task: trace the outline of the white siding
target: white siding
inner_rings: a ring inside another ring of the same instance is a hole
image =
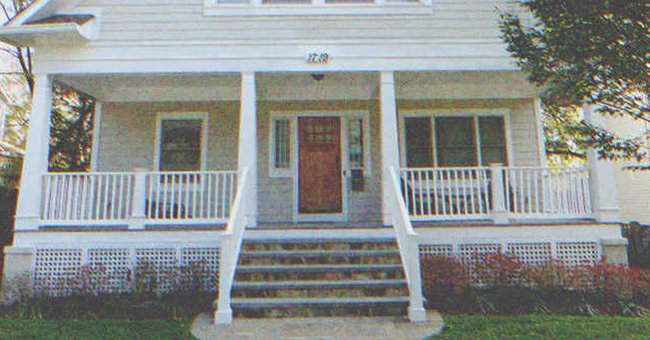
[[[76,11],[89,13],[101,8],[101,33],[99,39],[77,48],[49,48],[40,55],[45,69],[57,67],[60,71],[82,61],[98,71],[103,68],[117,67],[120,62],[130,62],[121,70],[152,71],[157,67],[173,67],[160,62],[173,62],[178,68],[204,70],[241,70],[255,66],[262,70],[295,69],[299,66],[303,69],[310,69],[303,60],[307,52],[316,50],[327,51],[332,57],[331,65],[317,66],[326,69],[378,69],[390,66],[401,69],[511,69],[509,58],[499,37],[496,7],[510,7],[504,0],[480,1],[435,1],[430,15],[366,16],[260,16],[228,17],[204,16],[203,0],[85,0]]]

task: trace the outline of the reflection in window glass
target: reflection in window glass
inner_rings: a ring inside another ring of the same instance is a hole
[[[200,170],[201,166],[201,140],[202,120],[198,119],[190,120],[174,120],[170,119],[161,121],[161,134],[160,155],[159,170],[166,171],[193,171]]]
[[[360,118],[349,119],[348,125],[349,131],[349,155],[350,157],[349,162],[351,168],[364,168],[364,153],[363,130],[363,120]]]
[[[275,152],[274,167],[278,169],[285,169],[290,168],[291,157],[290,136],[290,120],[275,120]]]

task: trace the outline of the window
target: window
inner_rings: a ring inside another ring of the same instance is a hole
[[[157,164],[156,165],[157,170],[164,171],[197,171],[203,169],[206,137],[205,131],[207,118],[205,114],[160,114],[158,121],[156,155]]]
[[[270,143],[270,177],[292,177],[292,154],[293,150],[292,143],[293,142],[292,135],[292,122],[291,118],[285,117],[280,118],[271,118]]]
[[[431,0],[205,0],[204,5],[204,14],[215,16],[239,16],[262,15],[396,15],[419,14],[430,14],[432,5]]]
[[[475,133],[474,118],[458,117],[452,117],[448,118],[435,118],[435,135],[436,145],[437,165],[443,167],[472,166],[477,165],[477,154]]]
[[[348,122],[348,132],[349,154],[349,164],[351,169],[364,169],[364,154],[365,156],[364,147],[364,136],[363,118],[351,118]]]
[[[404,119],[404,134],[406,163],[408,167],[428,167],[437,166],[442,167],[487,166],[492,163],[508,164],[506,141],[505,120],[503,116],[445,116],[443,117],[408,117]]]
[[[433,166],[433,153],[431,139],[431,127],[430,118],[407,118],[405,121],[406,145],[407,163],[409,167],[429,167]]]

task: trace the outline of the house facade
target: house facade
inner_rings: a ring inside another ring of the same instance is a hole
[[[46,286],[76,273],[85,264],[100,262],[116,271],[146,260],[158,266],[185,264],[200,260],[218,272],[217,323],[227,324],[232,321],[231,293],[242,246],[248,242],[320,240],[366,242],[389,239],[396,244],[407,290],[408,315],[413,322],[425,319],[420,280],[419,256],[446,254],[464,257],[506,251],[534,264],[555,259],[575,263],[591,263],[605,256],[611,262],[625,262],[625,242],[619,231],[619,211],[612,165],[598,160],[592,152],[588,168],[549,168],[546,163],[538,92],[516,68],[499,37],[496,8],[518,10],[507,1],[486,1],[170,0],[166,1],[38,0],[0,31],[0,38],[11,44],[35,46],[36,85],[13,244],[5,249],[7,277],[32,272],[35,286]],[[47,173],[47,156],[52,85],[56,81],[98,98],[94,124],[92,170],[87,173]]]

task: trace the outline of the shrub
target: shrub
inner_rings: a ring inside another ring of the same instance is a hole
[[[216,294],[211,288],[212,284],[206,284],[205,279],[211,277],[206,275],[205,264],[199,263],[187,267],[157,268],[151,263],[145,262],[138,264],[133,276],[130,271],[109,271],[104,264],[91,264],[83,266],[76,275],[58,280],[44,281],[48,286],[40,286],[34,292],[30,276],[17,278],[5,283],[0,315],[19,318],[42,319],[74,319],[78,318],[91,319],[109,318],[128,319],[176,319],[193,317],[200,313],[212,310]]]
[[[435,256],[422,258],[423,290],[429,306],[447,313],[516,314],[530,313],[591,315],[598,314],[636,316],[642,315],[650,305],[650,271],[607,264],[603,262],[592,265],[570,266],[560,262],[543,263],[536,266],[526,264],[515,257],[505,254],[489,254],[465,263],[454,257]]]

